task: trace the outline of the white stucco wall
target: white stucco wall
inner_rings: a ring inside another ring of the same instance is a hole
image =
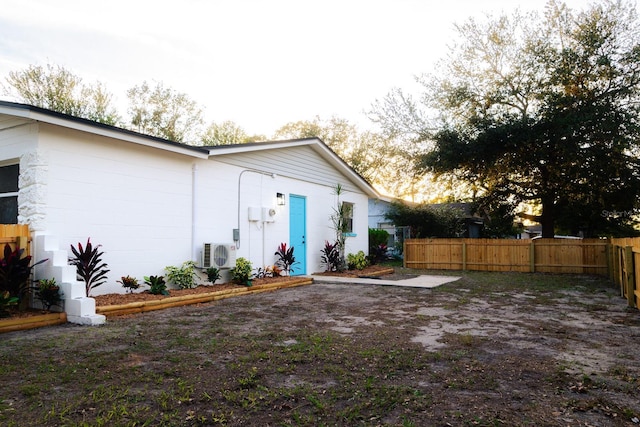
[[[48,181],[46,187],[46,217],[44,221],[44,232],[58,237],[61,247],[68,250],[71,244],[85,243],[89,236],[93,244],[101,244],[105,254],[104,259],[110,266],[109,283],[95,289],[94,295],[123,290],[116,281],[126,274],[141,278],[145,275],[163,274],[165,265],[175,265],[191,258],[191,169],[192,159],[120,141],[42,124],[38,149],[48,160]]]
[[[240,183],[240,234],[241,238],[237,256],[249,259],[255,268],[273,264],[276,260],[275,251],[281,242],[289,243],[289,199],[292,194],[306,197],[307,226],[306,235],[307,263],[306,270],[308,274],[323,270],[320,262],[321,250],[326,240],[331,241],[335,240],[334,233],[330,226],[330,216],[337,202],[331,187],[302,181],[276,174],[274,178],[263,174],[252,172],[244,172],[239,184],[239,175],[247,169],[211,159],[200,163],[197,174],[197,204],[199,208],[196,220],[197,225],[196,242],[199,254],[203,242],[220,243],[233,243],[233,229],[238,227],[238,187]],[[340,200],[354,203],[354,225],[356,237],[347,237],[347,252],[368,251],[367,198],[364,194],[352,191],[345,193]],[[249,207],[272,208],[277,212],[272,222],[252,222],[248,220]],[[286,206],[277,206],[276,193],[286,194]]]
[[[245,168],[241,162],[223,162],[220,158],[202,159],[39,122],[2,133],[0,140],[0,161],[20,159],[21,172],[19,200],[21,220],[30,223],[35,232],[56,236],[62,248],[70,253],[69,246],[91,239],[92,243],[102,245],[110,271],[106,284],[94,290],[93,295],[125,291],[116,281],[127,274],[142,280],[143,276],[165,274],[164,268],[169,265],[178,265],[187,260],[199,261],[202,243],[233,243],[233,229],[238,227],[238,187],[241,194],[239,211],[241,238],[237,256],[248,258],[255,268],[273,264],[278,245],[289,240],[289,196],[294,194],[306,197],[307,274],[322,270],[319,253],[325,242],[335,240],[329,218],[337,202],[330,185],[300,180],[282,173],[272,177],[245,171],[239,184],[239,176]],[[347,238],[347,254],[367,249],[367,195],[353,190],[345,193],[340,200],[354,204],[354,237]],[[276,209],[273,223],[249,222],[247,213],[250,206]],[[276,206],[277,192],[286,194],[286,206]]]

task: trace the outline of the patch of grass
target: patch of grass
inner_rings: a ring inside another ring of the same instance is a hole
[[[7,335],[0,349],[0,367],[4,388],[0,395],[0,425],[144,425],[187,426],[210,425],[377,425],[558,425],[553,411],[572,419],[571,411],[580,411],[581,420],[592,425],[606,425],[612,420],[629,420],[639,412],[633,399],[640,391],[637,351],[621,327],[637,328],[637,312],[627,313],[620,309],[606,310],[607,300],[589,301],[589,295],[602,294],[600,279],[585,281],[573,276],[450,272],[464,279],[429,291],[422,289],[369,288],[329,285],[288,290],[289,294],[262,294],[182,309],[113,319],[99,328],[59,327]],[[609,371],[575,376],[582,364],[574,361],[561,366],[559,354],[579,343],[606,353],[612,341],[618,344],[607,354],[613,362]],[[610,319],[615,328],[605,328],[606,340],[598,340],[582,327],[575,327],[575,309],[581,317],[598,319],[594,327]],[[442,326],[444,334],[434,349],[412,339],[430,323]],[[336,320],[350,317],[368,319],[349,333],[335,332]],[[496,331],[505,323],[518,332],[514,338]],[[532,316],[544,307],[545,318]]]

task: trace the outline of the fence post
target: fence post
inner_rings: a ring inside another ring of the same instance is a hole
[[[407,244],[406,240],[408,239],[403,239],[403,258],[402,256],[403,262],[403,268],[407,268]]]
[[[467,262],[467,250],[466,241],[463,241],[462,246],[462,270],[465,271],[467,270],[466,264]]]
[[[625,298],[625,265],[626,259],[624,254],[624,250],[623,246],[616,246],[616,280],[618,287],[619,285],[620,296]]]
[[[628,305],[630,307],[635,307],[635,276],[634,261],[633,246],[625,246],[625,252],[626,262],[625,269],[627,270],[626,279],[626,290]]]
[[[612,243],[611,244],[611,239],[607,239],[606,252],[607,260],[606,258],[607,264],[607,273],[609,277],[609,278],[613,283],[615,275],[613,259],[613,249],[614,247]]]
[[[534,240],[531,240],[530,245],[530,271],[531,273],[535,272],[535,247]]]

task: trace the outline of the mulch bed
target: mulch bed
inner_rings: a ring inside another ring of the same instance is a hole
[[[384,273],[388,272],[392,268],[385,266],[375,265],[371,265],[361,270],[347,270],[343,272],[327,271],[323,272],[319,272],[313,273],[313,275],[320,276],[354,277],[353,278],[373,276],[371,277],[380,276]]]
[[[208,285],[200,285],[194,288],[186,289],[169,289],[169,295],[157,295],[151,294],[145,291],[132,293],[118,294],[109,294],[94,296],[97,307],[126,304],[128,303],[137,302],[160,300],[170,297],[174,297],[188,295],[194,295],[214,292],[232,289],[247,288],[244,286],[229,282],[220,284]],[[275,277],[271,278],[253,279],[251,288],[258,288],[262,285],[273,283],[284,283],[291,281],[298,280],[300,277]]]
[[[25,318],[43,315],[43,314],[47,314],[54,313],[54,311],[50,311],[30,308],[22,310],[17,309],[13,308],[8,309],[9,316],[5,317],[0,317],[0,321],[3,320],[12,319]]]
[[[169,296],[151,294],[145,291],[132,293],[115,294],[117,293],[93,296],[97,307],[104,306],[125,304],[133,302],[160,300],[169,297],[206,293],[245,287],[229,282],[212,285],[202,285],[189,289],[175,289],[169,290]],[[389,270],[389,267],[375,265],[371,265],[362,270],[349,270],[342,272],[331,272],[329,271],[313,273],[313,275],[320,276],[354,277],[374,277],[378,276],[387,279],[393,280],[394,275],[385,274],[382,277],[381,274]],[[50,311],[30,309],[23,310],[11,309],[9,318],[13,319],[33,316],[50,313]],[[285,282],[300,279],[297,277],[276,277],[270,278],[252,279],[252,287],[260,287],[261,285],[279,282]]]
[[[211,285],[202,285],[189,289],[175,289],[169,290],[170,295],[166,296],[162,295],[154,295],[147,292],[142,292],[119,294],[109,294],[94,296],[97,307],[112,305],[117,305],[145,301],[165,299],[163,298],[214,292],[231,289],[244,288],[244,286],[228,282],[226,283]],[[376,276],[383,272],[388,271],[389,267],[375,265],[371,265],[362,270],[349,270],[342,272],[323,272],[313,273],[313,275],[326,276],[353,277],[372,276]],[[276,277],[256,279],[252,279],[252,288],[258,288],[262,285],[279,282],[284,282],[296,280],[300,278],[295,276],[293,277]]]

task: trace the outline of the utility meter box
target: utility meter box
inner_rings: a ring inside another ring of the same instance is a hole
[[[264,207],[262,209],[262,221],[267,222],[274,222],[276,213],[276,210],[272,208]]]
[[[262,212],[260,207],[249,207],[248,210],[248,220],[252,222],[258,222],[262,220]]]

